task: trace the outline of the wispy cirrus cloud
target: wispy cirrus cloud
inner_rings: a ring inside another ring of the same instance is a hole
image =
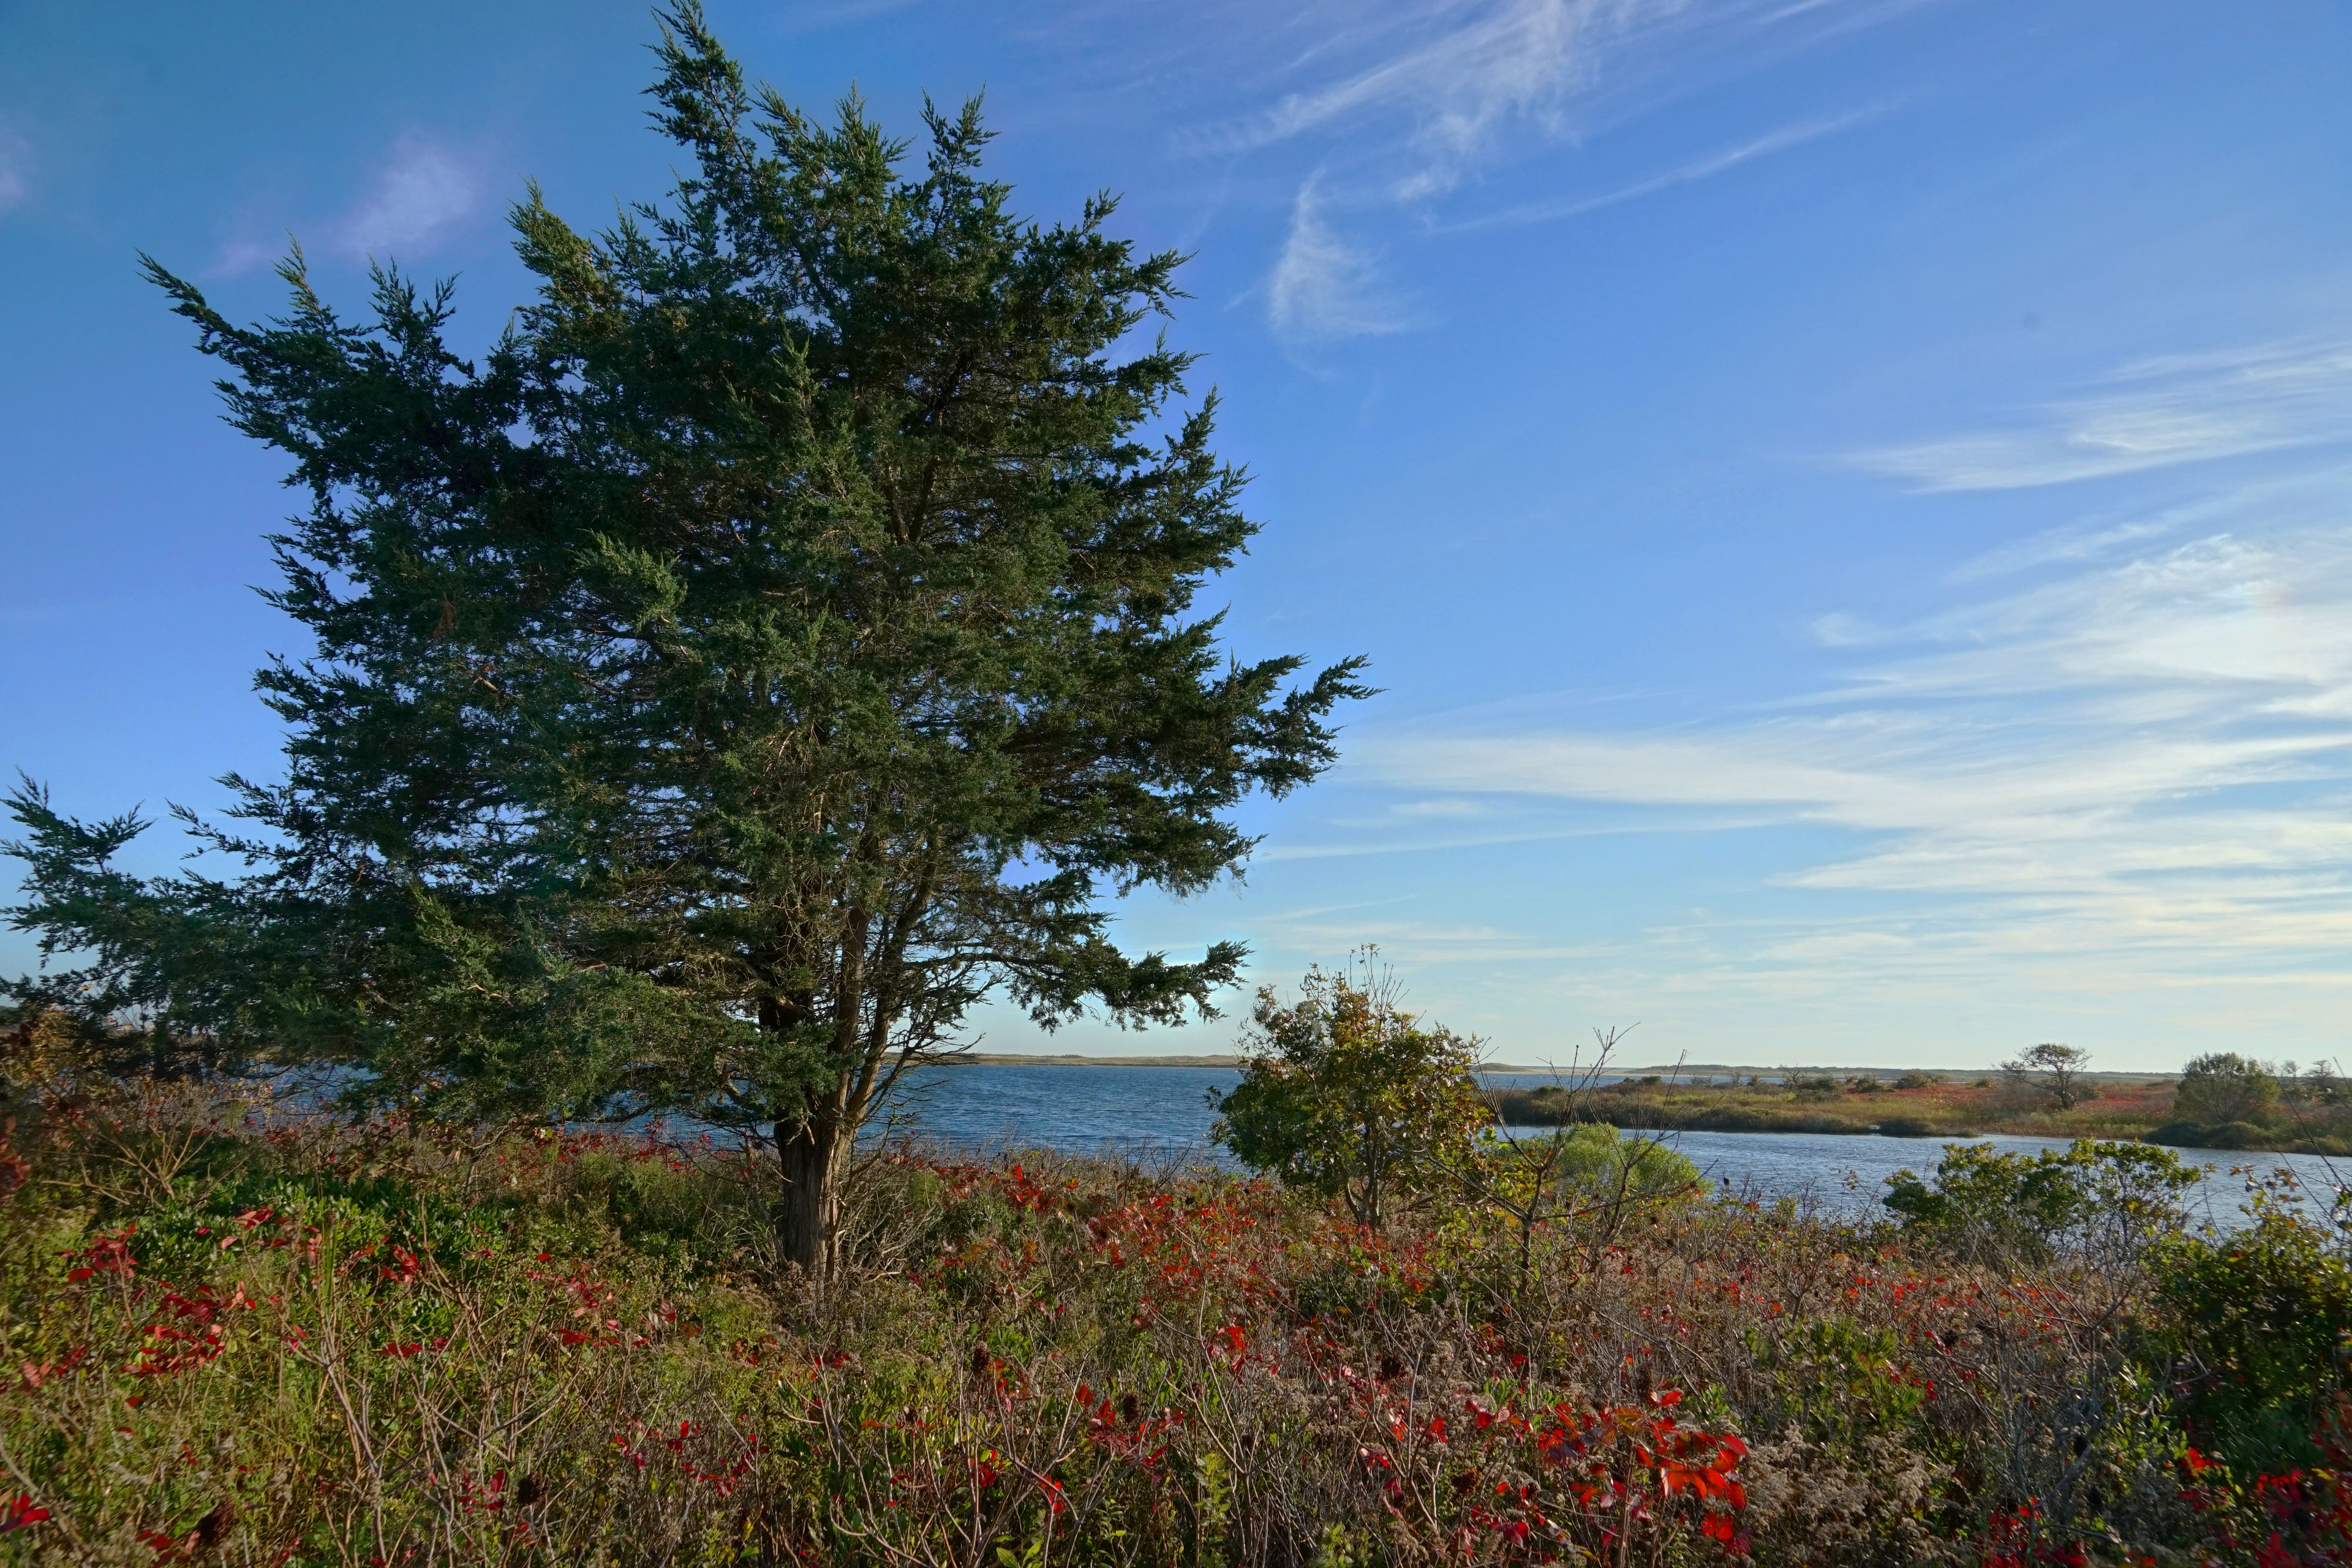
[[[1679,165],[1655,176],[1596,195],[1528,204],[1491,214],[1437,226],[1440,232],[1460,232],[1559,221],[1716,176],[1749,163],[1849,129],[1874,117],[1880,110],[1874,109],[1795,123]]]
[[[337,246],[351,255],[383,258],[400,250],[430,248],[481,209],[487,184],[478,159],[455,145],[417,132],[402,134],[376,171],[363,197],[334,227]]]
[[[238,277],[276,261],[307,233],[321,237],[327,250],[352,260],[389,261],[432,252],[483,211],[488,184],[479,153],[455,142],[409,131],[398,136],[369,175],[361,195],[339,216],[314,228],[284,222],[274,202],[254,199],[228,221],[205,275],[212,277]]]
[[[1276,329],[1297,332],[1310,311],[1327,321],[1324,337],[1400,330],[1409,316],[1392,308],[1314,307],[1321,300],[1360,301],[1381,296],[1364,247],[1339,243],[1318,209],[1328,194],[1367,224],[1382,208],[1421,213],[1506,160],[1573,138],[1574,116],[1612,68],[1628,79],[1675,79],[1681,42],[1698,39],[1707,72],[1727,69],[1722,58],[1795,47],[1790,29],[1818,33],[1832,22],[1852,24],[1882,9],[1856,0],[1831,0],[1821,18],[1755,0],[1439,0],[1433,3],[1350,7],[1342,22],[1292,50],[1291,65],[1273,74],[1290,82],[1259,109],[1199,124],[1178,135],[1181,151],[1231,159],[1296,142],[1322,147],[1318,173],[1301,181],[1284,250],[1269,273],[1267,296]],[[1554,220],[1717,175],[1859,124],[1875,110],[1805,118],[1675,164],[1658,175],[1593,196],[1528,202],[1483,218],[1434,226],[1438,232]],[[1293,46],[1305,24],[1293,16],[1274,31]]]
[[[2217,353],[2150,358],[2120,367],[2086,395],[2050,404],[2006,427],[1856,452],[1843,459],[1854,467],[1907,482],[1925,492],[1997,490],[2039,487],[2267,451],[2352,440],[2352,340],[2334,338],[2263,344]]]
[[[1332,80],[1289,92],[1257,114],[1194,132],[1193,143],[1202,151],[1241,152],[1380,117],[1403,117],[1414,165],[1396,178],[1395,194],[1410,198],[1446,188],[1515,121],[1553,125],[1565,96],[1591,76],[1601,42],[1628,26],[1685,10],[1690,0],[1505,0],[1486,6],[1439,5],[1425,12],[1403,47]]]
[[[2340,523],[2260,538],[2221,531],[1956,610],[1873,638],[1874,659],[1797,705],[1668,731],[1627,733],[1548,727],[1437,726],[1360,737],[1351,755],[1392,786],[1415,794],[1553,803],[1556,810],[1638,806],[1707,832],[1709,816],[1843,831],[1845,849],[1815,854],[1777,878],[1783,888],[1893,899],[1900,909],[1880,919],[1821,923],[1796,912],[1754,932],[1739,963],[1760,973],[1825,941],[1840,952],[1866,940],[1943,973],[1993,973],[2020,955],[2158,975],[2167,985],[2256,970],[2331,984],[2351,984],[2352,903],[2352,529]]]
[[[2352,465],[2332,465],[2235,484],[2142,511],[2099,516],[2046,531],[1997,547],[1959,565],[1948,576],[1954,584],[1980,582],[2042,567],[2086,564],[2257,510],[2273,531],[2323,529],[2343,518],[2347,493],[2352,493]]]
[[[1397,332],[1412,325],[1412,315],[1379,279],[1372,255],[1336,234],[1324,213],[1317,188],[1310,182],[1296,197],[1288,237],[1267,283],[1268,315],[1277,331],[1294,338],[1318,340]]]
[[[1714,81],[1803,51],[1835,35],[1880,23],[1935,0],[1827,0],[1796,7],[1765,0],[1383,0],[1276,9],[1212,1],[1212,22],[1188,26],[1176,54],[1214,61],[1213,79],[1260,100],[1256,108],[1208,113],[1172,132],[1180,153],[1225,158],[1316,137],[1344,141],[1368,179],[1393,197],[1411,200],[1451,190],[1483,164],[1587,131],[1595,112],[1608,123],[1631,120]]]
[[[1193,150],[1235,155],[1317,133],[1349,135],[1361,149],[1381,142],[1381,121],[1402,143],[1371,160],[1387,172],[1367,184],[1360,205],[1417,201],[1453,187],[1514,122],[1554,127],[1564,97],[1591,72],[1600,37],[1640,14],[1679,9],[1685,0],[1503,0],[1485,5],[1445,5],[1370,29],[1388,49],[1381,57],[1311,87],[1295,89],[1258,113],[1197,131],[1189,138]],[[1341,238],[1329,226],[1318,174],[1298,186],[1285,244],[1267,278],[1269,322],[1284,336],[1326,340],[1401,331],[1413,321],[1381,284],[1370,252]]]

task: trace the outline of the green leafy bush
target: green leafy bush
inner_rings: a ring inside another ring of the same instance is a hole
[[[2333,1219],[2317,1217],[2299,1204],[2292,1179],[2273,1177],[2255,1193],[2252,1226],[2218,1237],[2180,1236],[2155,1251],[2149,1261],[2163,1314],[2152,1346],[2172,1377],[2199,1441],[2247,1474],[2282,1472],[2318,1458],[2314,1434],[2346,1386],[2347,1346],[2352,1346],[2352,1241],[2341,1205]]]
[[[1696,1164],[1673,1146],[1655,1138],[1625,1133],[1607,1124],[1583,1123],[1560,1133],[1561,1157],[1555,1168],[1556,1179],[1573,1194],[1594,1200],[1622,1196],[1640,1204],[1703,1195],[1708,1187]]]
[[[2143,1144],[2079,1141],[2064,1152],[2011,1153],[1979,1145],[1948,1144],[1930,1184],[1906,1169],[1889,1179],[1885,1203],[1915,1237],[1973,1258],[2046,1260],[2063,1252],[2086,1252],[2115,1260],[2136,1259],[2158,1239],[2179,1232],[2187,1219],[2179,1199],[2199,1176],[2169,1151]]]
[[[1378,1225],[1396,1203],[1450,1184],[1470,1161],[1477,1135],[1494,1118],[1476,1083],[1477,1043],[1401,1010],[1391,983],[1373,971],[1368,952],[1353,969],[1338,973],[1310,970],[1298,1002],[1285,1007],[1270,986],[1260,990],[1241,1082],[1218,1099],[1213,1137],[1250,1168],[1275,1175],[1286,1184],[1344,1199],[1359,1224]]]

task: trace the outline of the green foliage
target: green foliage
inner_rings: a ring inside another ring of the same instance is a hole
[[[1811,1439],[1860,1445],[1874,1435],[1911,1426],[1927,1402],[1927,1389],[1899,1370],[1901,1346],[1895,1331],[1833,1317],[1796,1323],[1779,1332],[1758,1327],[1748,1331],[1748,1345],[1781,1402],[1775,1426],[1796,1427]]]
[[[1570,1193],[1586,1201],[1622,1198],[1641,1204],[1702,1196],[1708,1187],[1695,1162],[1657,1138],[1621,1132],[1608,1124],[1583,1123],[1559,1133],[1560,1158],[1554,1169],[1555,1179]]]
[[[2150,1261],[2165,1315],[2153,1348],[2172,1375],[2201,1442],[2242,1471],[2279,1473],[2318,1458],[2311,1437],[2352,1370],[2352,1237],[2341,1203],[2333,1217],[2316,1217],[2295,1205],[2291,1182],[2256,1190],[2251,1226],[2217,1237],[2179,1237],[2157,1251]]]
[[[47,789],[22,774],[0,804],[25,832],[22,838],[0,841],[0,852],[26,862],[19,903],[5,910],[9,930],[37,934],[42,972],[0,982],[0,994],[14,997],[16,1077],[22,1079],[41,1057],[52,1073],[74,1066],[104,1072],[198,1073],[233,1066],[253,1040],[251,1008],[241,1005],[247,965],[257,953],[233,889],[200,876],[142,880],[115,867],[114,857],[151,825],[135,812],[89,825],[55,811]],[[53,968],[49,962],[63,953],[82,959],[76,968]]]
[[[1931,1185],[1906,1169],[1889,1178],[1884,1204],[1901,1216],[1906,1233],[1969,1258],[2047,1259],[2063,1251],[2080,1251],[2119,1261],[2139,1258],[2156,1242],[2179,1230],[2186,1219],[2179,1199],[2199,1178],[2168,1150],[2141,1144],[2077,1141],[2066,1152],[2027,1154],[2000,1152],[1985,1145],[1947,1145]]]
[[[1479,1044],[1399,1009],[1391,984],[1373,971],[1369,950],[1352,969],[1337,973],[1310,969],[1297,1004],[1285,1007],[1271,986],[1261,989],[1244,1046],[1247,1059],[1241,1082],[1220,1098],[1213,1136],[1252,1169],[1274,1173],[1286,1184],[1343,1199],[1360,1224],[1378,1225],[1397,1198],[1447,1183],[1471,1161],[1477,1134],[1492,1119],[1474,1075]]]
[[[2173,1119],[2199,1127],[2218,1127],[2229,1123],[2262,1123],[2278,1108],[2282,1095],[2281,1083],[2261,1063],[2226,1051],[2200,1056],[2187,1064],[2174,1101]]]
[[[1206,887],[1249,853],[1230,810],[1250,792],[1286,793],[1334,759],[1330,710],[1364,690],[1349,660],[1297,685],[1297,657],[1232,663],[1197,595],[1256,532],[1238,504],[1244,477],[1212,451],[1214,398],[1185,403],[1189,356],[1136,334],[1177,300],[1175,253],[1141,254],[1104,232],[1115,204],[1097,197],[1069,224],[1032,223],[983,173],[980,110],[929,113],[920,167],[850,99],[829,126],[747,83],[689,3],[667,16],[653,100],[686,167],[667,205],[633,206],[605,233],[575,232],[532,192],[512,218],[537,293],[478,364],[447,345],[451,292],[379,269],[370,320],[348,322],[314,293],[298,250],[281,269],[293,295],[283,319],[238,326],[160,265],[149,269],[223,367],[233,423],[289,458],[309,510],[275,541],[284,582],[270,597],[316,641],[316,656],[270,664],[258,683],[289,731],[284,784],[236,783],[252,834],[205,838],[255,868],[244,881],[133,883],[103,870],[136,820],[81,828],[23,795],[35,892],[13,918],[58,946],[100,945],[103,997],[364,1065],[371,1091],[453,1114],[609,1114],[677,1104],[723,1126],[782,1130],[793,1230],[820,1262],[841,1153],[904,1057],[951,1040],[971,1006],[1000,988],[1048,1026],[1096,1006],[1122,1023],[1178,1021],[1234,979],[1244,950],[1222,942],[1191,963],[1121,952],[1108,937],[1101,891]]]

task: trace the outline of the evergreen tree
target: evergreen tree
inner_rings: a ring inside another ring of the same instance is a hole
[[[665,17],[654,120],[687,153],[672,198],[585,236],[530,194],[513,218],[538,292],[478,365],[446,344],[451,294],[379,270],[370,321],[346,323],[313,292],[296,251],[285,318],[240,327],[155,263],[149,269],[230,374],[221,384],[237,428],[289,454],[309,510],[275,541],[285,581],[271,598],[316,637],[315,656],[272,662],[258,681],[289,731],[284,784],[235,783],[254,832],[213,839],[253,863],[246,880],[152,892],[255,954],[242,985],[206,993],[211,1025],[366,1065],[376,1089],[448,1113],[613,1114],[667,1106],[775,1138],[785,1252],[807,1268],[829,1268],[845,1153],[892,1077],[1000,987],[1049,1026],[1092,1006],[1122,1022],[1177,1021],[1234,979],[1244,950],[1223,942],[1192,963],[1123,954],[1105,935],[1104,890],[1202,889],[1251,849],[1229,812],[1251,790],[1286,793],[1333,760],[1332,707],[1363,692],[1351,659],[1297,686],[1299,658],[1230,663],[1194,597],[1256,530],[1237,507],[1244,477],[1211,451],[1213,398],[1184,407],[1185,353],[1123,345],[1174,300],[1177,261],[1107,237],[1108,197],[1054,227],[1013,216],[1006,186],[982,178],[979,109],[927,113],[929,153],[918,173],[852,98],[828,127],[747,83],[689,3]]]

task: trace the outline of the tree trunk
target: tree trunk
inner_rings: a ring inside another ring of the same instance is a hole
[[[839,1216],[839,1184],[842,1145],[836,1127],[813,1119],[793,1131],[779,1129],[777,1140],[784,1187],[777,1220],[783,1258],[814,1278],[828,1277],[835,1268]]]

